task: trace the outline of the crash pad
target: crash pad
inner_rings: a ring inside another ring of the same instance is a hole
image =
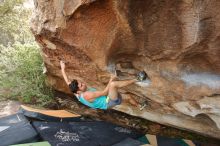
[[[38,132],[43,140],[47,141],[52,145],[57,145],[58,143],[62,144],[66,146],[81,146],[90,145],[88,146],[112,145],[117,143],[129,137],[136,139],[137,138],[143,136],[143,135],[129,129],[113,124],[107,122],[99,121],[94,121],[92,122],[72,122],[68,123],[48,122],[33,122],[33,124],[35,128]]]
[[[1,126],[6,125],[8,126],[13,125],[17,123],[24,122],[29,122],[27,118],[21,113],[17,113],[19,114],[15,114],[8,116],[7,116],[0,118],[0,124]]]
[[[39,139],[37,132],[35,130],[29,122],[25,117],[24,115],[20,114],[15,114],[6,117],[0,118],[0,145],[3,146],[7,146],[13,144],[24,143],[36,141]]]
[[[47,121],[62,121],[60,122],[65,121],[72,121],[77,122],[75,121],[80,121],[81,116],[80,115],[75,113],[71,113],[67,111],[63,110],[47,110],[37,109],[30,107],[22,105],[21,104],[20,112],[24,114],[24,115],[28,117],[37,119]]]

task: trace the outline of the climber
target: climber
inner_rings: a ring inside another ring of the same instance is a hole
[[[94,88],[88,88],[86,84],[80,81],[76,80],[74,80],[70,81],[67,76],[65,72],[65,64],[62,60],[60,63],[62,75],[66,83],[69,87],[70,89],[81,103],[95,109],[108,109],[121,104],[122,100],[128,102],[132,105],[138,107],[139,107],[141,111],[146,105],[145,101],[143,104],[139,104],[135,99],[128,95],[127,96],[119,94],[118,91],[119,88],[127,86],[134,83],[138,81],[142,81],[146,79],[147,75],[144,71],[140,72],[137,79],[126,80],[122,81],[115,81],[116,77],[115,75],[112,75],[105,89],[103,90],[99,91]]]

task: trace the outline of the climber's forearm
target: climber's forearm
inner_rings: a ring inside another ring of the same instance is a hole
[[[66,74],[64,69],[61,69],[62,75],[67,85],[69,85],[71,83]]]
[[[107,96],[109,90],[110,84],[114,79],[115,78],[111,77],[106,87],[103,91]]]

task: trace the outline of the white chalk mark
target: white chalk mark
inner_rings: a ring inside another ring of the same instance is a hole
[[[131,130],[121,127],[115,127],[114,129],[119,132],[122,133],[129,133],[130,135],[131,131]]]
[[[41,125],[39,128],[41,130],[48,129],[50,127]]]
[[[21,121],[20,117],[17,115],[18,120]]]
[[[213,89],[217,89],[220,88],[220,75],[217,75],[209,73],[193,73],[191,74],[185,74],[181,76],[181,79],[190,86],[194,86],[205,85]]]
[[[152,82],[148,79],[146,80],[145,80],[141,82],[137,82],[134,84],[140,85],[138,86],[146,87],[150,85],[151,83]]]

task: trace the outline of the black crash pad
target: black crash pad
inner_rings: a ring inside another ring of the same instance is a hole
[[[42,139],[47,141],[52,145],[56,145],[58,144],[68,146],[83,146],[87,145],[92,146],[107,146],[112,145],[121,141],[129,137],[133,138],[135,139],[140,137],[143,136],[143,135],[120,126],[105,122],[100,121],[96,121],[94,122],[74,122],[66,123],[44,122],[34,122],[33,124],[35,128],[36,128]]]
[[[14,144],[24,143],[36,141],[39,139],[38,135],[32,126],[29,122],[25,117],[24,115],[20,114],[14,114],[0,119],[0,145],[2,146],[6,146]]]
[[[15,114],[8,116],[0,118],[0,126],[6,125],[11,126],[9,125],[13,125],[17,123],[26,122],[24,123],[29,122],[25,116],[21,113],[17,113],[19,114]]]

